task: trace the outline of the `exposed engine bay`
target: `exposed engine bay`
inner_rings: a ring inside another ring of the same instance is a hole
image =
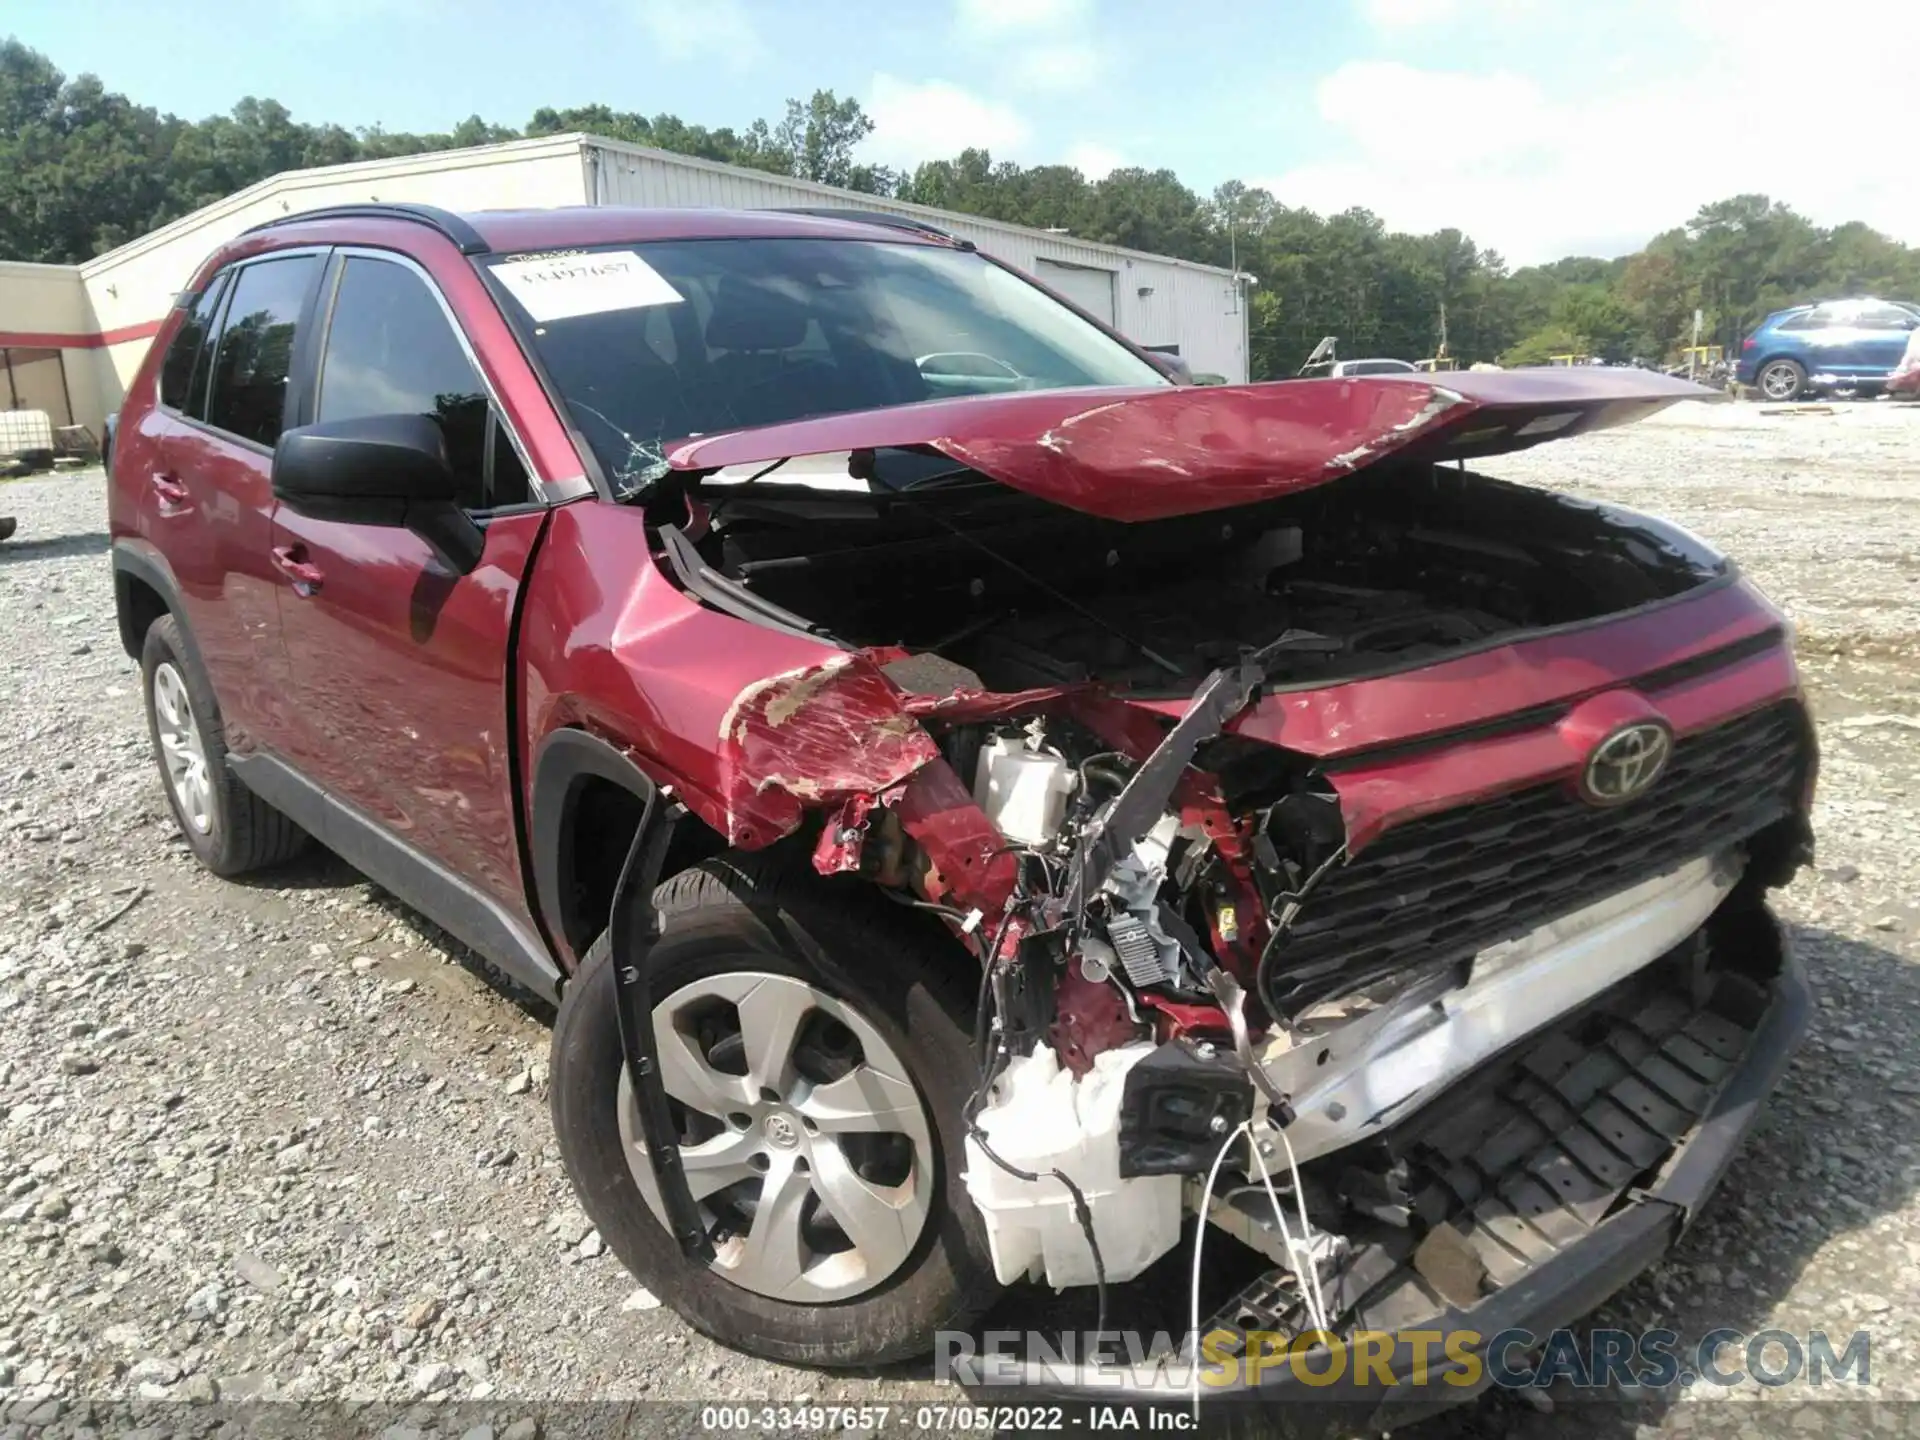
[[[1342,786],[1376,755],[1328,759],[1237,731],[1261,697],[1399,672],[1659,604],[1729,577],[1720,557],[1664,523],[1431,464],[1380,467],[1341,484],[1235,509],[1123,525],[1033,500],[927,454],[858,452],[826,460],[824,487],[786,463],[708,477],[668,535],[669,559],[688,590],[733,612],[871,657],[937,748],[941,806],[965,811],[1014,869],[1003,904],[973,902],[964,876],[943,870],[896,796],[857,796],[821,821],[815,865],[867,875],[900,901],[939,914],[982,961],[966,1186],[987,1227],[999,1279],[1100,1286],[1134,1277],[1173,1248],[1192,1209],[1235,1231],[1296,1276],[1300,1316],[1322,1329],[1336,1321],[1319,1289],[1346,1245],[1331,1212],[1423,1222],[1393,1195],[1393,1157],[1352,1158],[1507,1049],[1687,946],[1733,894],[1780,881],[1801,855],[1810,760],[1804,714],[1795,702],[1765,706],[1701,734],[1679,737],[1651,705],[1623,712],[1605,698],[1502,721],[1507,731],[1559,726],[1600,741],[1631,732],[1659,750],[1627,805],[1556,778],[1357,835]],[[1453,740],[1414,733],[1401,746],[1441,754]],[[1215,1182],[1240,1208],[1214,1214]]]
[[[926,457],[883,451],[864,460],[868,479],[851,490],[793,484],[786,466],[764,478],[716,476],[702,488],[709,530],[698,541],[703,561],[761,602],[851,646],[897,646],[954,661],[990,692],[1094,681],[1138,695],[1185,696],[1212,670],[1291,631],[1304,632],[1266,674],[1267,684],[1301,683],[1420,663],[1518,631],[1572,623],[1680,594],[1716,574],[1720,563],[1688,537],[1657,523],[1436,465],[1388,471],[1264,504],[1142,523],[1104,521],[1021,495],[950,467],[925,479]]]

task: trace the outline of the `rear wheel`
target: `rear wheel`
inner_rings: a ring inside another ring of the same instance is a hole
[[[168,802],[180,831],[198,860],[213,873],[229,878],[286,861],[303,850],[309,839],[292,821],[249,790],[228,765],[224,734],[211,688],[184,645],[176,618],[166,614],[148,628],[142,650],[142,676],[151,740]]]
[[[973,1071],[961,955],[941,936],[892,913],[873,911],[870,897],[760,860],[713,862],[668,881],[657,897],[665,931],[646,959],[655,1038],[685,1174],[716,1256],[709,1266],[687,1260],[669,1235],[620,1050],[610,943],[603,935],[567,989],[553,1039],[552,1105],[561,1151],[584,1208],[612,1249],[639,1279],[705,1334],[766,1358],[823,1365],[883,1364],[928,1352],[938,1331],[965,1326],[997,1293],[984,1236],[964,1191],[961,1113]]]
[[[1768,361],[1756,376],[1756,386],[1768,400],[1782,402],[1795,400],[1806,386],[1807,373],[1802,365],[1791,359],[1782,358]]]

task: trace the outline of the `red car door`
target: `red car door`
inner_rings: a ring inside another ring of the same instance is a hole
[[[277,598],[282,582],[272,559],[271,449],[282,427],[293,361],[325,261],[322,252],[276,253],[227,269],[185,323],[199,334],[170,377],[163,374],[160,400],[141,419],[139,444],[123,457],[137,473],[122,479],[140,494],[141,529],[168,563],[177,584],[187,625],[218,699],[228,746],[241,753],[275,745],[284,728]]]
[[[316,519],[281,506],[273,526],[272,551],[283,576],[278,601],[290,724],[285,758],[317,785],[523,918],[529,912],[520,868],[512,780],[508,658],[517,595],[546,514],[531,495],[526,465],[443,299],[425,271],[391,252],[339,250],[324,282],[326,327],[317,342],[311,421],[332,421],[379,414],[425,413],[439,420],[455,470],[469,483],[466,504],[486,529],[483,557],[472,573],[457,574],[418,536],[405,529]]]

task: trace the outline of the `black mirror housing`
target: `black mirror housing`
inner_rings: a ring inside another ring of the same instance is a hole
[[[330,512],[337,510],[352,512],[370,506],[376,510],[413,501],[449,503],[458,497],[458,484],[447,459],[444,436],[437,422],[423,414],[393,414],[319,423],[284,432],[276,447],[272,470],[273,492],[282,502],[317,518],[359,519],[362,523],[404,523]]]
[[[274,451],[271,486],[277,499],[298,513],[320,520],[408,529],[424,538],[457,573],[470,573],[479,561],[485,535],[459,506],[460,484],[448,461],[443,431],[435,420],[425,414],[389,414],[318,423],[284,432]]]

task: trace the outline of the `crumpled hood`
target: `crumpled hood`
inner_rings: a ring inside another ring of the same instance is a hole
[[[1337,480],[1393,455],[1441,459],[1480,457],[1636,420],[1679,400],[1725,398],[1698,385],[1641,370],[1583,367],[1275,382],[1245,385],[1075,389],[968,397],[829,416],[688,440],[667,456],[673,470],[702,472],[787,458],[875,448],[927,446],[1009,487],[1104,519],[1142,521],[1252,503]]]

